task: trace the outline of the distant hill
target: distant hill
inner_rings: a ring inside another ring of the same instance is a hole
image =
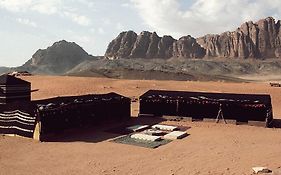
[[[4,73],[8,73],[10,69],[11,68],[5,67],[0,67],[0,75]]]
[[[170,36],[159,37],[154,31],[153,33],[146,31],[142,32],[138,35],[132,31],[121,32],[115,39],[110,42],[104,56],[110,59],[129,58],[145,58],[149,59],[156,58],[163,58],[165,59],[174,57],[187,58],[185,59],[196,58],[204,58],[208,57],[223,58],[253,58],[257,59],[276,58],[281,58],[281,34],[280,19],[276,22],[274,18],[268,17],[269,18],[262,19],[255,23],[251,21],[244,23],[234,31],[230,32],[225,32],[221,34],[210,35],[210,34],[200,37],[196,39],[189,35],[181,37],[178,41]]]
[[[281,75],[281,60],[276,59],[258,60],[249,59],[251,60],[223,59],[188,59],[174,58],[166,60],[160,59],[151,59],[137,58],[135,59],[118,59],[114,60],[102,59],[82,62],[71,70],[66,73],[66,75],[79,76],[90,76],[126,79],[146,79],[169,80],[183,80],[216,81],[237,81],[235,82],[246,81],[237,77],[248,75]]]
[[[27,61],[24,65],[19,67],[18,69],[25,70],[26,70],[33,73],[48,74],[63,74],[77,65],[83,61],[96,59],[96,57],[90,55],[78,45],[76,43],[72,42],[68,42],[64,40],[56,42],[54,44],[46,49],[40,49],[36,51],[37,52],[33,54],[32,58]]]

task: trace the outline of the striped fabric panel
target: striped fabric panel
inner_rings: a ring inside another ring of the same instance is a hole
[[[15,118],[16,119],[12,119],[6,120],[0,118],[0,122],[3,123],[13,123],[17,122],[21,124],[26,125],[32,126],[35,124],[33,123],[34,121],[35,123],[35,119],[33,122],[28,122],[24,122]]]
[[[15,126],[0,126],[1,129],[14,129],[22,131],[27,132],[33,133],[34,131],[35,130],[30,130],[22,128]],[[13,134],[18,134],[16,133],[15,133]]]
[[[30,95],[22,95],[20,96],[0,96],[0,99],[10,99],[23,98],[30,97]]]
[[[19,113],[21,112],[8,113],[2,112],[4,113],[0,113],[0,117],[8,117],[6,118],[11,117],[18,117],[29,120],[33,120],[35,118],[32,116],[29,115],[31,114]]]
[[[16,113],[21,114],[26,116],[30,116],[30,114],[19,110],[15,110],[11,111],[4,111],[3,114],[12,114]]]
[[[23,92],[27,92],[31,90],[31,87],[29,86],[2,86],[4,85],[0,86],[0,91],[3,93],[8,93]]]
[[[11,111],[7,111],[0,113],[0,133],[5,134],[14,134],[27,137],[32,137],[35,127],[36,117],[30,115],[29,113],[23,112],[19,110],[15,110]]]
[[[8,115],[4,116],[6,115],[3,116],[3,114],[0,114],[0,120],[11,120],[15,119],[22,120],[24,122],[35,122],[35,119],[31,118],[33,119],[27,119],[24,117],[20,117],[19,115],[15,115],[7,116]]]

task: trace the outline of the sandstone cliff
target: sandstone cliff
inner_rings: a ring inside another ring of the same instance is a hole
[[[196,39],[188,35],[180,38],[178,41],[170,36],[159,37],[155,32],[151,33],[146,31],[142,32],[138,35],[132,31],[123,32],[119,34],[117,38],[112,41],[108,46],[108,47],[104,56],[110,59],[127,58],[169,58],[174,57],[193,58],[214,57],[237,58],[277,58],[281,57],[281,33],[280,20],[276,22],[274,18],[268,17],[269,18],[262,19],[255,23],[251,21],[242,24],[237,30],[230,32],[225,32],[221,34],[211,35],[209,34]]]
[[[281,56],[280,53],[281,44],[280,43],[281,39],[280,24],[280,20],[276,22],[274,18],[268,16],[268,18],[257,21],[259,22],[254,23],[250,21],[243,24],[236,30],[232,32],[226,32],[219,35],[208,35],[198,38],[197,41],[200,45],[206,49],[206,56],[211,57],[227,57],[250,58],[277,58]]]
[[[110,59],[125,58],[169,58],[174,57],[197,58],[202,58],[205,54],[205,50],[197,43],[195,38],[188,36],[183,37],[178,40],[176,40],[170,36],[166,36],[160,37],[154,32],[153,33],[145,31],[140,33],[139,35],[132,31],[126,31],[128,32],[123,32],[118,35],[117,38],[110,42],[106,51],[105,56]]]

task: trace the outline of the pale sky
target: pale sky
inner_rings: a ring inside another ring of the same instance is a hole
[[[133,30],[138,33],[145,30],[150,31],[156,31],[159,36],[170,35],[177,39],[181,36],[190,35],[197,37],[202,36],[208,33],[220,33],[225,31],[234,30],[245,21],[253,20],[253,21],[270,16],[281,19],[281,0],[0,0],[0,66],[18,66],[22,64],[32,57],[36,50],[45,48],[51,45],[55,42],[63,39],[71,42],[75,42],[91,55],[103,55],[109,42],[117,36],[121,31]]]

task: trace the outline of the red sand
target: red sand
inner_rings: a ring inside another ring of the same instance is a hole
[[[196,122],[163,122],[166,123],[192,127],[187,131],[190,135],[184,139],[175,141],[155,149],[151,149],[109,142],[108,139],[113,137],[114,135],[103,132],[97,129],[92,132],[92,141],[86,141],[58,142],[45,142],[41,143],[30,139],[12,137],[0,136],[0,174],[73,174],[168,174],[235,174],[239,175],[244,174],[251,174],[251,168],[254,166],[267,166],[271,169],[276,169],[281,166],[281,129],[263,128],[244,125],[242,126]],[[94,78],[68,77],[36,76],[22,78],[32,82],[32,89],[39,89],[39,91],[33,93],[32,99],[39,99],[56,96],[85,94],[94,93],[104,93],[113,91],[129,97],[137,97],[149,89],[185,90],[194,91],[221,92],[240,93],[269,93],[272,98],[274,117],[281,119],[281,88],[272,88],[266,83],[239,83],[205,82],[154,81],[132,80],[121,80]],[[138,114],[138,103],[133,103],[132,108],[132,112],[134,116]]]

